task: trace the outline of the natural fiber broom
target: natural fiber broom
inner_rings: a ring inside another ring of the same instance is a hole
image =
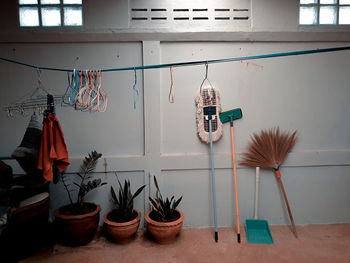
[[[288,211],[292,226],[292,230],[296,238],[297,234],[291,210],[289,204],[281,178],[281,174],[279,169],[281,165],[295,144],[297,140],[296,131],[291,134],[287,132],[280,132],[279,127],[268,130],[264,130],[259,134],[255,134],[251,137],[251,141],[248,147],[248,152],[242,155],[243,159],[240,164],[253,167],[260,167],[263,169],[270,169],[272,168],[280,185],[285,201]]]

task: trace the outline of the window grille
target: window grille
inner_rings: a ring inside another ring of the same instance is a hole
[[[82,7],[82,0],[18,0],[19,18],[19,23],[20,27],[49,27],[72,26],[83,26]]]

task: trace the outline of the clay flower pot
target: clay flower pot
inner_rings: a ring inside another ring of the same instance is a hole
[[[153,220],[150,216],[151,211],[147,212],[146,216],[145,214],[145,219],[147,223],[147,230],[154,238],[159,244],[169,244],[175,241],[176,236],[178,235],[182,228],[184,218],[184,214],[180,211],[176,210],[180,217],[176,220],[171,222],[160,222]]]
[[[134,209],[134,213],[136,213],[136,217],[130,221],[121,223],[112,221],[109,216],[115,210],[112,210],[108,212],[104,215],[104,222],[108,233],[116,242],[124,244],[129,242],[134,239],[136,233],[139,227],[141,215],[141,211]]]
[[[93,203],[84,202],[83,206],[87,209],[86,213],[82,214],[75,215],[69,212],[71,209],[72,205],[63,206],[58,209],[54,211],[55,218],[55,229],[58,237],[58,241],[64,244],[74,246],[86,245],[88,243],[93,239],[96,233],[98,227],[99,219],[99,214],[101,210],[101,206]]]

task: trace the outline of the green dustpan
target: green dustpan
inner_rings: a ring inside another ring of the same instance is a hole
[[[259,189],[260,173],[260,169],[258,166],[256,169],[256,177],[255,198],[255,204],[254,219],[248,219],[245,221],[246,225],[246,229],[247,239],[248,243],[265,244],[272,244],[274,243],[269,226],[269,225],[267,221],[268,220],[258,219],[258,211]]]
[[[274,243],[268,223],[266,220],[252,219],[248,219],[244,222],[246,222],[246,227],[247,239],[248,243],[265,244],[272,244]]]

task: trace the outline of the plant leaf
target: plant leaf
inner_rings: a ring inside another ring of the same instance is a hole
[[[157,180],[155,176],[154,177],[154,183],[156,187],[157,190],[159,190],[159,188]]]
[[[114,174],[116,175],[119,186],[119,189],[123,191],[123,188],[121,183],[117,175],[117,173]]]
[[[127,202],[128,198],[128,194],[129,190],[127,180],[125,180],[124,183],[124,192],[123,192],[125,203]]]
[[[146,186],[147,185],[144,185],[142,186],[136,191],[132,197],[132,200],[138,196]]]
[[[118,203],[118,199],[112,186],[111,187],[111,195],[113,203],[117,204]]]
[[[182,196],[174,203],[173,207],[174,211],[180,203],[182,199],[183,196]]]
[[[151,206],[152,206],[154,210],[158,211],[158,206],[156,201],[150,197],[149,198],[149,202]]]
[[[163,199],[163,198],[160,191],[159,186],[155,175],[154,178],[154,183],[156,187],[157,191],[157,196],[158,194],[160,198]]]

